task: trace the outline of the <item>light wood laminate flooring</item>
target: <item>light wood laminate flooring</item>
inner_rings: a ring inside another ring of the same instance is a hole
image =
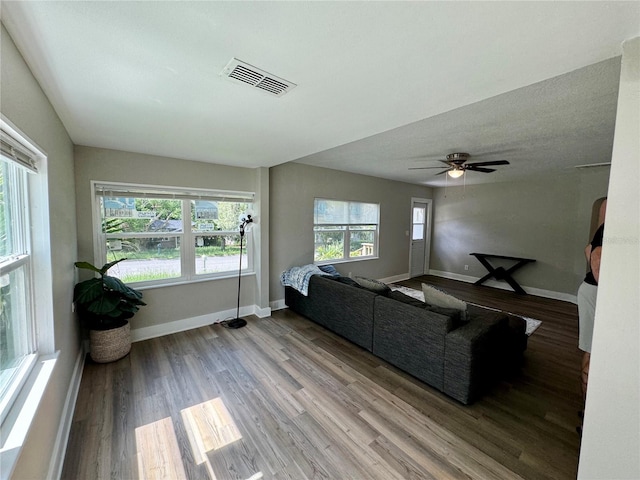
[[[577,346],[577,308],[572,304],[427,276],[401,283],[418,289],[422,281],[434,284],[463,299],[543,320],[541,327],[530,337],[524,366],[518,374],[496,385],[488,394],[471,406],[464,406],[321,327],[285,308],[264,319],[249,317],[247,327],[234,330],[215,325],[136,343],[127,358],[104,366],[87,360],[77,401],[63,471],[63,479],[337,479],[576,479],[579,445],[577,412],[582,408],[578,376],[580,356]]]

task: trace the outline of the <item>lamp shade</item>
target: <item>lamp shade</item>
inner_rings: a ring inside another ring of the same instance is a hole
[[[452,169],[454,170],[450,170],[447,172],[450,177],[453,178],[457,178],[461,177],[464,173],[464,170],[460,169]]]
[[[242,231],[250,231],[252,226],[254,222],[254,218],[250,212],[244,212],[239,215],[238,220],[239,223]]]

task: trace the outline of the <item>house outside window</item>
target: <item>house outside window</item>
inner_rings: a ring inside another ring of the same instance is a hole
[[[378,257],[379,209],[379,204],[316,198],[314,202],[314,262],[319,264],[369,259]]]
[[[128,259],[112,268],[109,272],[125,282],[139,287],[196,281],[223,277],[237,272],[242,260],[243,271],[253,271],[253,254],[250,234],[244,237],[247,244],[240,259],[239,215],[251,210],[254,193],[195,189],[182,189],[154,186],[95,183],[97,246],[100,258],[106,263],[124,258]]]

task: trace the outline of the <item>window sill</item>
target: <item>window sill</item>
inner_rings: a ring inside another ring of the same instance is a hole
[[[380,258],[377,256],[368,256],[366,257],[357,257],[346,259],[339,259],[329,260],[317,261],[313,263],[316,265],[327,265],[340,264],[356,262],[370,260],[377,260]]]
[[[37,360],[18,396],[1,427],[0,468],[0,476],[2,480],[9,479],[16,465],[23,448],[25,440],[32,425],[53,372],[59,352],[50,355],[40,356]]]
[[[180,280],[173,282],[169,282],[150,285],[137,285],[134,283],[128,285],[140,291],[161,288],[185,285],[206,282],[211,282],[219,280],[234,279],[238,278],[238,272],[229,272],[218,276],[187,280]],[[256,271],[243,271],[241,276],[243,277],[256,275]]]

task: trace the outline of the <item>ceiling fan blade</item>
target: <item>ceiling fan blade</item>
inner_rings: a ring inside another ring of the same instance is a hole
[[[446,173],[451,170],[448,169],[446,170],[445,170],[441,172],[434,174],[437,175],[441,175]]]
[[[447,166],[448,167],[442,166],[437,166],[435,167],[411,167],[407,168],[410,170],[414,170],[431,169],[435,169],[450,168]]]
[[[496,171],[495,169],[484,168],[482,167],[478,167],[474,165],[466,165],[465,168],[465,170],[475,171],[479,172],[488,173]]]
[[[449,168],[453,166],[454,166],[451,162],[444,160],[438,160],[441,162],[447,165],[445,166],[441,166],[421,167],[410,167],[409,170],[417,170],[426,169],[445,168]]]
[[[503,165],[507,165],[511,164],[508,161],[504,160],[499,160],[495,161],[476,162],[465,164],[467,167],[472,166],[482,166]]]

